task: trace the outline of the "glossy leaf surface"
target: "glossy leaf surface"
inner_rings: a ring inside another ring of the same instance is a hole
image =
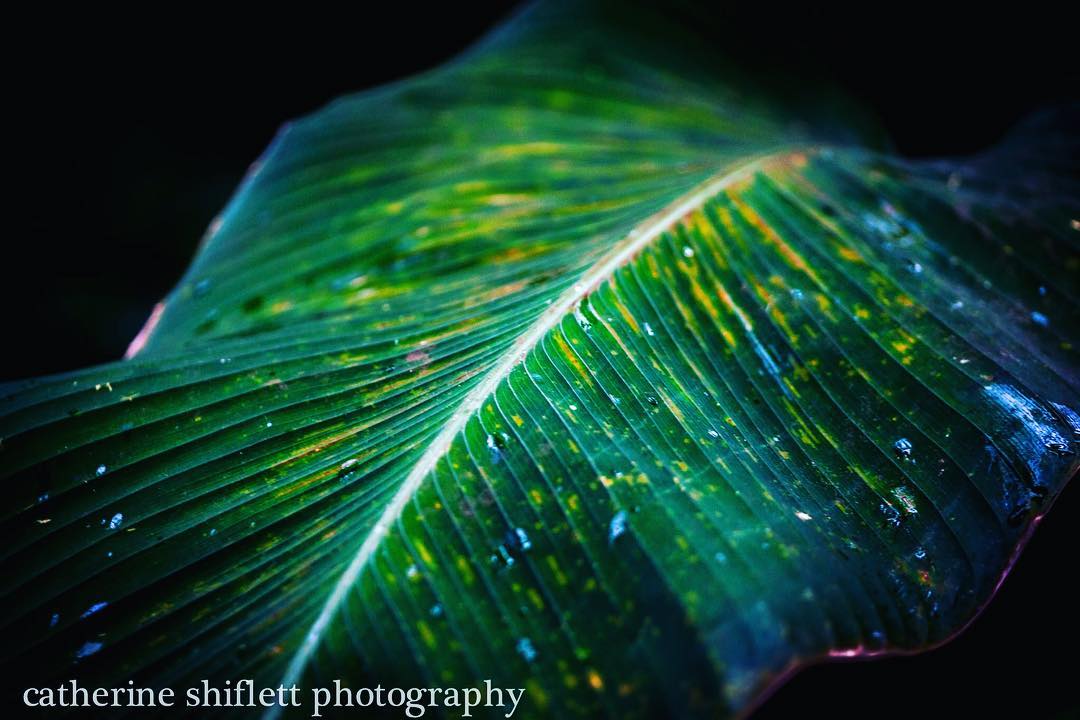
[[[211,229],[192,267],[121,363],[4,387],[0,468],[11,500],[3,514],[4,662],[41,676],[175,684],[213,678],[471,687],[484,678],[527,690],[523,715],[738,714],[791,667],[824,657],[927,648],[958,632],[988,599],[1034,523],[1075,471],[1080,399],[1076,343],[1080,262],[1075,143],[1052,124],[1027,129],[988,154],[966,161],[914,163],[890,157],[859,132],[750,82],[657,17],[545,6],[531,9],[459,61],[416,79],[341,100],[285,129]]]

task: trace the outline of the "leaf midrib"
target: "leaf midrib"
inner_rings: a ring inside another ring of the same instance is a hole
[[[654,240],[717,194],[751,177],[764,168],[800,152],[805,152],[806,148],[788,148],[754,156],[714,175],[633,228],[545,310],[483,376],[481,381],[470,390],[440,431],[414,465],[338,579],[333,590],[287,666],[280,683],[287,687],[296,684],[342,602],[393,523],[399,518],[405,506],[475,413],[517,364],[521,362],[532,348],[586,297]],[[269,720],[280,716],[280,707],[273,707],[264,716]]]

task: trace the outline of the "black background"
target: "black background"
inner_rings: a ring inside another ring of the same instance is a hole
[[[68,370],[117,358],[189,261],[200,235],[282,122],[316,109],[336,96],[418,72],[441,62],[466,47],[509,10],[511,3],[432,6],[399,3],[368,15],[303,6],[273,16],[227,19],[218,12],[173,9],[154,17],[49,8],[6,21],[4,54],[5,238],[0,264],[0,302],[4,318],[1,381]],[[900,152],[909,156],[961,155],[986,148],[1031,110],[1080,98],[1074,26],[1049,4],[1027,2],[1015,7],[986,3],[976,11],[937,4],[789,9],[765,3],[719,11],[725,31],[714,40],[746,67],[776,74],[798,66],[800,73],[837,82],[878,116]],[[948,717],[1080,717],[1075,650],[1080,644],[1075,571],[1080,503],[1075,488],[1065,493],[989,609],[964,635],[940,650],[918,657],[818,666],[800,674],[761,708],[756,718],[781,718],[829,713],[833,718]]]

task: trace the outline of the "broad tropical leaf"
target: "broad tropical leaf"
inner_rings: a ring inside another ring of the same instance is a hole
[[[123,362],[3,387],[0,468],[9,501],[3,515],[3,661],[40,684],[68,677],[179,686],[206,678],[254,678],[263,683],[471,686],[484,679],[527,690],[519,715],[560,717],[740,714],[789,670],[816,659],[928,648],[958,632],[988,600],[1030,531],[1078,467],[1080,231],[1076,142],[1053,117],[1019,131],[997,149],[972,159],[916,163],[890,156],[855,108],[838,118],[812,108],[848,106],[819,98],[808,105],[723,63],[709,45],[645,9],[533,6],[464,57],[426,75],[342,100],[285,128],[211,228],[188,274],[158,308]]]

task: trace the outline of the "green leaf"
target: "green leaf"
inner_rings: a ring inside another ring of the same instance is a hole
[[[530,716],[744,713],[775,681],[809,661],[926,648],[955,635],[988,601],[1028,534],[1076,469],[1080,423],[1077,145],[1060,119],[1033,125],[979,158],[915,163],[887,155],[855,108],[842,121],[819,109],[850,106],[815,94],[809,103],[715,58],[710,44],[646,10],[533,6],[462,58],[428,74],[342,100],[285,128],[210,230],[188,274],[159,307],[123,362],[3,387],[0,467],[10,499],[2,516],[3,664],[42,683],[65,678],[180,686],[206,678],[255,678],[257,683],[470,687],[483,681],[527,690],[519,713]]]

